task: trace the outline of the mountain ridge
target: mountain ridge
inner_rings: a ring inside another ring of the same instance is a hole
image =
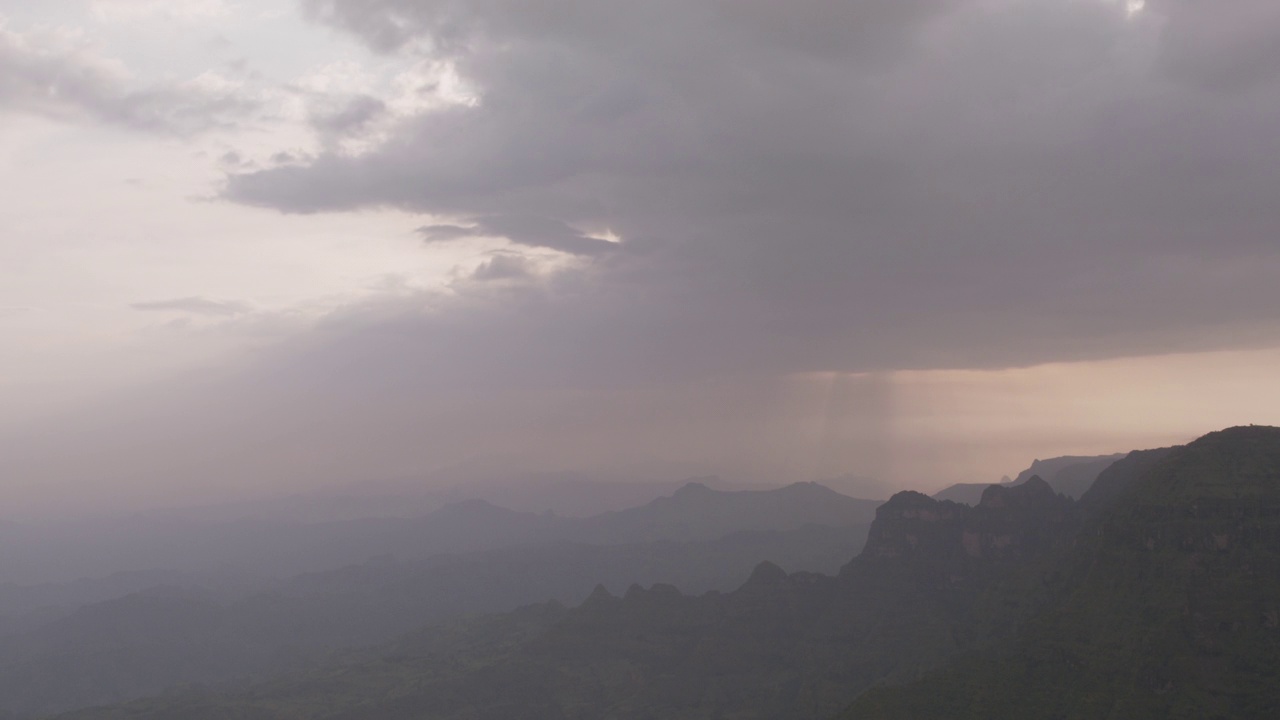
[[[384,555],[340,568],[308,572],[248,594],[222,598],[181,575],[179,585],[159,591],[142,588],[125,596],[55,613],[37,622],[0,624],[8,636],[0,646],[0,707],[29,712],[69,710],[68,703],[96,704],[156,693],[170,686],[194,682],[218,682],[286,670],[332,649],[387,642],[416,628],[477,613],[509,611],[523,604],[553,600],[569,604],[581,603],[600,581],[623,593],[634,583],[678,585],[697,592],[732,589],[743,583],[761,560],[769,559],[795,570],[837,571],[863,545],[872,502],[850,499],[814,485],[767,491],[720,491],[688,484],[678,495],[625,512],[584,519],[511,511],[476,498],[434,511],[430,527],[415,529],[411,522],[394,521],[424,544],[441,537],[462,551],[425,557]],[[709,513],[719,520],[692,529],[688,524]],[[32,602],[17,594],[14,609],[26,608]],[[69,599],[52,588],[39,597]]]
[[[904,491],[878,508],[865,548],[833,577],[759,564],[736,590],[689,597],[670,585],[632,586],[619,597],[599,587],[576,609],[547,605],[449,630],[434,630],[328,668],[237,690],[174,696],[68,715],[79,720],[158,720],[171,717],[242,717],[268,720],[407,719],[640,720],[657,717],[682,719],[963,718],[1265,718],[1280,708],[1280,691],[1272,681],[1280,650],[1280,429],[1224,431],[1175,449],[1133,452],[1110,467],[1080,502],[1060,495],[1041,479],[989,490],[975,507]]]
[[[853,703],[843,717],[888,720],[923,717],[1060,719],[1189,717],[1246,719],[1275,717],[1280,710],[1280,693],[1273,676],[1280,663],[1280,429],[1248,426],[1211,433],[1186,446],[1131,455],[1125,460],[1139,471],[1123,482],[1117,477],[1102,479],[1085,498],[1093,515],[1072,557],[1064,564],[1058,597],[1018,636],[902,687],[876,688]]]
[[[290,707],[316,707],[307,694],[316,682],[343,684],[352,699],[375,690],[385,700],[373,705],[330,703],[330,709],[307,717],[343,718],[456,717],[506,718],[516,711],[525,718],[758,717],[824,718],[836,713],[875,680],[934,666],[981,639],[978,634],[956,635],[956,622],[984,601],[982,579],[1009,571],[1023,554],[1037,554],[1050,543],[1006,543],[1002,539],[1006,527],[1033,528],[1045,534],[1067,520],[1072,502],[1031,483],[977,508],[937,501],[917,493],[900,493],[876,510],[875,542],[833,576],[783,570],[774,563],[760,563],[736,590],[690,596],[669,585],[631,586],[619,596],[598,585],[578,608],[566,611],[529,641],[482,658],[476,672],[446,673],[438,649],[392,650],[385,657],[398,657],[394,670],[374,659],[318,676],[274,681],[254,691],[255,701],[235,694],[188,700],[187,712],[242,712],[267,718],[286,717]],[[163,717],[163,712],[144,701],[129,706],[130,717]],[[350,677],[364,677],[374,685],[350,687]],[[977,545],[966,550],[962,537],[974,532]],[[117,717],[86,712],[69,717]]]
[[[962,483],[954,484],[934,493],[932,497],[973,505],[977,504],[986,488],[994,485],[1009,487],[1023,484],[1032,477],[1039,477],[1048,482],[1055,492],[1077,499],[1081,498],[1088,490],[1101,472],[1115,462],[1125,457],[1125,453],[1099,456],[1063,456],[1054,458],[1034,460],[1031,466],[1021,471],[1012,479],[1005,477],[998,483]]]

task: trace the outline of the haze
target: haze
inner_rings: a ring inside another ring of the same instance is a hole
[[[1227,424],[1280,424],[1280,133],[1280,4],[1264,0],[972,0],[551,2],[540,0],[0,0],[0,517],[23,519],[255,498],[367,482],[428,482],[462,466],[485,478],[552,472],[671,481],[711,473],[734,482],[775,485],[854,474],[927,491],[955,482],[994,481],[1042,456],[1110,453],[1182,442]]]

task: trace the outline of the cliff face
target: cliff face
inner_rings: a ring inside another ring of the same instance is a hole
[[[527,720],[766,719],[815,720],[830,718],[857,698],[849,718],[1026,718],[1031,719],[1280,718],[1280,509],[1280,430],[1244,428],[1215,434],[1182,449],[1133,454],[1115,465],[1080,504],[1059,496],[1041,480],[987,491],[973,508],[901,492],[878,510],[865,551],[833,578],[762,564],[738,591],[689,597],[668,586],[633,588],[620,598],[599,589],[581,608],[502,616],[485,631],[438,633],[369,661],[221,697],[178,696],[128,708],[87,712],[79,718],[139,720],[184,717],[316,718],[523,718]]]
[[[991,583],[1055,548],[1073,521],[1073,504],[1038,481],[990,492],[977,507],[937,501],[916,493],[900,493],[878,509],[867,548],[835,578],[809,573],[789,573],[773,563],[760,564],[747,582],[733,592],[687,597],[671,586],[633,587],[618,598],[600,586],[581,607],[556,615],[530,639],[514,644],[491,633],[474,633],[475,645],[442,646],[438,640],[393,650],[394,662],[382,661],[258,690],[254,695],[196,699],[179,714],[166,714],[175,704],[138,705],[119,715],[96,711],[80,717],[147,719],[204,714],[270,718],[302,716],[335,719],[372,717],[505,718],[519,716],[530,720],[614,718],[624,720],[659,717],[826,720],[868,687],[881,680],[907,681],[961,653],[983,645],[1005,628],[987,619],[975,626],[974,615],[1008,617],[1011,628],[1022,611],[992,604],[986,592]],[[326,715],[298,713],[318,687],[343,688],[325,696]],[[370,694],[387,699],[369,706]],[[468,657],[465,667],[448,658]]]
[[[1103,478],[1084,500],[1090,516],[1071,550],[1054,565],[1056,592],[1052,602],[1008,642],[907,687],[876,690],[859,699],[846,715],[851,718],[1062,718],[1280,718],[1280,689],[1274,678],[1280,666],[1280,429],[1249,427],[1214,433],[1184,447],[1131,455],[1111,478]]]
[[[960,529],[971,508],[948,501],[938,501],[919,493],[909,491],[896,494],[877,510],[876,518],[871,527],[863,556],[872,558],[889,559],[910,558],[945,552],[956,542]]]
[[[1102,456],[1070,456],[1034,461],[1030,467],[1019,473],[1016,479],[1004,478],[998,485],[1004,487],[1019,486],[1034,477],[1044,479],[1055,492],[1077,500],[1089,489],[1102,472],[1125,456],[1121,455]],[[980,502],[982,495],[990,485],[981,483],[960,483],[948,487],[934,494],[935,499],[952,501],[975,506]]]
[[[1079,514],[1074,501],[1056,494],[1039,476],[1017,486],[989,486],[976,506],[936,500],[916,492],[900,492],[879,509],[863,553],[844,569],[843,575],[865,571],[858,568],[870,565],[885,565],[900,570],[914,569],[937,574],[938,579],[953,584],[984,578],[1002,567],[1023,562],[1050,552],[1069,542],[1079,524]]]

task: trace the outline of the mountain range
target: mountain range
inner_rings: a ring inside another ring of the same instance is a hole
[[[477,500],[456,503],[418,519],[288,525],[254,522],[198,527],[187,536],[175,535],[169,547],[150,550],[173,567],[197,567],[218,557],[225,566],[220,576],[162,569],[119,573],[100,579],[32,586],[0,585],[0,708],[25,716],[124,700],[185,685],[257,677],[303,666],[337,650],[383,642],[424,626],[550,600],[576,606],[601,583],[619,593],[632,583],[674,583],[695,592],[732,589],[747,579],[756,564],[767,559],[793,570],[834,572],[862,547],[877,502],[848,498],[811,482],[768,491],[719,491],[691,482],[672,495],[635,508],[581,519],[511,511]],[[238,572],[310,570],[280,579],[219,581]],[[352,562],[332,568],[335,558]]]
[[[1029,468],[1022,471],[1013,479],[1005,478],[998,484],[1006,486],[1016,486],[1024,483],[1032,477],[1041,477],[1056,492],[1075,499],[1081,498],[1090,488],[1099,475],[1124,455],[1118,454],[1102,456],[1066,456],[1048,459],[1036,459]],[[962,483],[952,485],[934,494],[933,498],[975,505],[979,502],[983,493],[989,485],[980,483]]]
[[[243,516],[231,521],[199,521],[178,516],[102,521],[62,529],[26,528],[6,546],[9,550],[0,561],[0,578],[23,577],[30,586],[31,568],[38,568],[48,582],[124,573],[176,570],[192,575],[225,575],[230,571],[271,579],[341,567],[384,554],[406,559],[485,550],[525,543],[558,541],[619,544],[665,540],[711,540],[736,531],[793,530],[809,524],[840,526],[871,522],[878,501],[852,499],[811,482],[769,490],[719,491],[700,483],[688,483],[671,497],[661,497],[638,507],[586,517],[566,517],[548,513],[519,512],[474,499],[451,504],[418,517],[377,517],[327,522],[291,522]]]
[[[844,718],[998,718],[1130,719],[1190,717],[1211,719],[1280,717],[1280,510],[1280,438],[1273,428],[1239,428],[1205,437],[1187,447],[1144,459],[1152,467],[1123,487],[1113,487],[1114,501],[1088,498],[1106,507],[1091,519],[1070,552],[1056,566],[1051,603],[1016,635],[905,686],[880,688],[859,699],[845,714]]]
[[[620,598],[601,586],[574,610],[557,603],[437,626],[374,649],[333,657],[321,666],[244,687],[209,688],[69,715],[80,720],[172,718],[511,718],[536,719],[745,718],[1271,718],[1280,708],[1280,529],[1280,428],[1227,429],[1178,448],[1133,453],[1109,466],[1079,502],[1062,495],[1037,476],[1019,485],[988,487],[974,506],[901,492],[878,509],[863,550],[834,576],[794,571],[763,562],[737,590],[690,596],[667,584],[629,588]]]

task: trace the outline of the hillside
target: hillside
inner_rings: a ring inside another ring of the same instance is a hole
[[[1115,490],[1113,503],[1092,519],[1079,547],[1064,566],[1059,598],[1016,639],[913,684],[870,692],[851,707],[846,718],[1126,718],[1272,718],[1280,716],[1280,686],[1274,681],[1280,665],[1280,429],[1251,427],[1219,432],[1145,462],[1151,466],[1126,487]]]
[[[834,573],[863,546],[874,503],[851,499],[812,484],[771,491],[726,493],[691,484],[675,495],[629,511],[579,519],[511,512],[478,500],[459,503],[432,514],[416,526],[398,521],[389,527],[407,528],[424,547],[414,553],[386,554],[344,567],[303,574],[256,591],[225,596],[181,575],[153,573],[38,588],[0,588],[14,616],[0,628],[8,636],[0,646],[0,709],[26,714],[60,711],[154,694],[176,686],[251,678],[292,669],[334,650],[384,642],[427,625],[551,600],[577,606],[601,583],[619,593],[632,584],[675,584],[689,591],[729,590],[742,584],[757,564],[767,559],[790,570]],[[432,546],[465,550],[422,557]],[[369,541],[346,552],[368,552],[381,546]],[[330,541],[350,534],[326,534],[323,527],[309,527]],[[295,546],[263,546],[264,557]]]
[[[1021,487],[997,490],[977,508],[936,501],[916,493],[900,493],[878,510],[865,551],[833,577],[811,573],[787,573],[772,563],[759,565],[745,584],[733,592],[688,596],[670,585],[632,586],[620,598],[599,587],[580,607],[564,613],[519,643],[498,642],[487,632],[474,633],[474,644],[442,646],[436,632],[417,636],[329,669],[283,677],[248,690],[194,693],[72,715],[78,718],[250,717],[255,718],[609,718],[827,717],[841,709],[864,688],[885,677],[911,677],[1007,629],[988,622],[981,633],[960,631],[965,618],[992,603],[985,591],[988,583],[1059,547],[1071,537],[1076,521],[1074,503],[1058,496],[1037,480]],[[459,652],[469,658],[464,666],[449,658]]]
[[[1023,484],[1033,477],[1041,477],[1055,492],[1078,500],[1087,492],[1099,475],[1111,465],[1126,456],[1119,454],[1103,456],[1066,456],[1041,460],[1035,459],[1031,466],[1023,470],[1013,479],[1005,478],[1001,485],[1008,487]],[[979,502],[984,491],[991,484],[975,483],[958,483],[934,493],[933,498],[974,505]]]
[[[839,527],[870,523],[882,502],[851,498],[816,483],[797,483],[777,489],[760,491],[720,491],[692,481],[670,496],[657,499],[641,507],[603,514],[582,520],[566,520],[561,535],[564,539],[601,544],[649,542],[659,540],[690,541],[713,539],[744,530],[794,531],[808,525]]]
[[[864,550],[834,578],[762,564],[737,591],[690,597],[668,585],[630,589],[620,598],[600,587],[577,609],[544,606],[410,637],[381,649],[247,688],[181,694],[68,716],[80,720],[225,717],[262,719],[453,718],[595,719],[828,718],[841,713],[850,718],[1265,718],[1279,710],[1274,674],[1280,661],[1280,429],[1239,428],[1208,436],[1183,448],[1133,453],[1107,469],[1080,503],[1061,496],[1039,477],[1013,487],[989,487],[976,507],[905,492],[879,508]]]
[[[655,541],[709,541],[742,531],[790,531],[812,524],[839,527],[870,523],[879,501],[853,499],[809,482],[771,490],[719,491],[698,483],[688,483],[673,494],[631,509],[582,518],[513,511],[476,498],[454,503],[416,518],[382,517],[328,522],[288,522],[247,517],[225,522],[140,517],[98,522],[64,529],[39,529],[26,532],[22,542],[14,541],[0,557],[0,582],[11,575],[30,579],[34,567],[48,581],[162,570],[179,571],[189,576],[226,575],[229,570],[265,579],[329,570],[387,555],[407,560],[449,553],[478,552],[520,544],[561,541],[597,544],[630,544]]]

